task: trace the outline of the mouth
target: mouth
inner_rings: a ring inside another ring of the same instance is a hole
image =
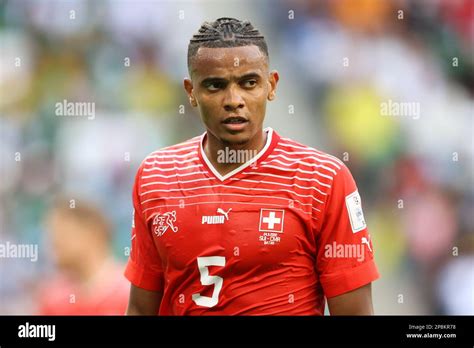
[[[248,119],[242,116],[227,116],[222,122],[222,123],[227,130],[231,132],[236,132],[244,130],[244,128],[248,125],[249,121]]]
[[[248,122],[248,119],[244,118],[246,117],[238,116],[228,116],[230,117],[226,117],[222,122],[222,123],[227,124],[240,124]]]

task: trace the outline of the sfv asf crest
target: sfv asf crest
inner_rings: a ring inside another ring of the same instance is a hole
[[[178,227],[173,225],[176,221],[176,211],[171,211],[173,212],[167,212],[162,214],[158,213],[157,213],[153,220],[153,231],[156,235],[160,237],[161,236],[169,229],[176,233],[178,231]]]

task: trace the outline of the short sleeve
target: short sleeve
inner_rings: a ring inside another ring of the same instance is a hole
[[[143,289],[153,291],[163,291],[163,270],[160,257],[157,250],[150,232],[147,226],[146,221],[142,212],[139,193],[140,187],[140,180],[142,169],[141,166],[137,173],[133,187],[133,192],[132,196],[134,208],[131,235],[131,249],[129,258],[124,275],[132,284]]]
[[[373,256],[373,247],[363,214],[361,198],[354,180],[348,168],[343,163],[341,167],[333,178],[332,182],[323,211],[323,218],[321,228],[317,235],[317,254],[316,267],[323,290],[327,298],[334,297],[361,287],[377,279],[379,275]]]

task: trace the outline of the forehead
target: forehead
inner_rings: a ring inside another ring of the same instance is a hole
[[[193,60],[191,73],[200,77],[211,76],[220,76],[243,73],[248,70],[260,71],[262,74],[267,67],[267,59],[264,53],[260,50],[258,46],[253,45],[234,47],[215,48],[200,47]]]

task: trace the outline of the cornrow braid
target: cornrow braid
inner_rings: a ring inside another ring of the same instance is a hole
[[[247,20],[243,21],[233,18],[223,17],[211,22],[204,22],[201,26],[196,34],[194,34],[189,43],[188,48],[188,69],[191,65],[192,59],[195,55],[200,47],[216,48],[221,47],[234,47],[252,45],[258,46],[268,59],[268,49],[263,35]]]

